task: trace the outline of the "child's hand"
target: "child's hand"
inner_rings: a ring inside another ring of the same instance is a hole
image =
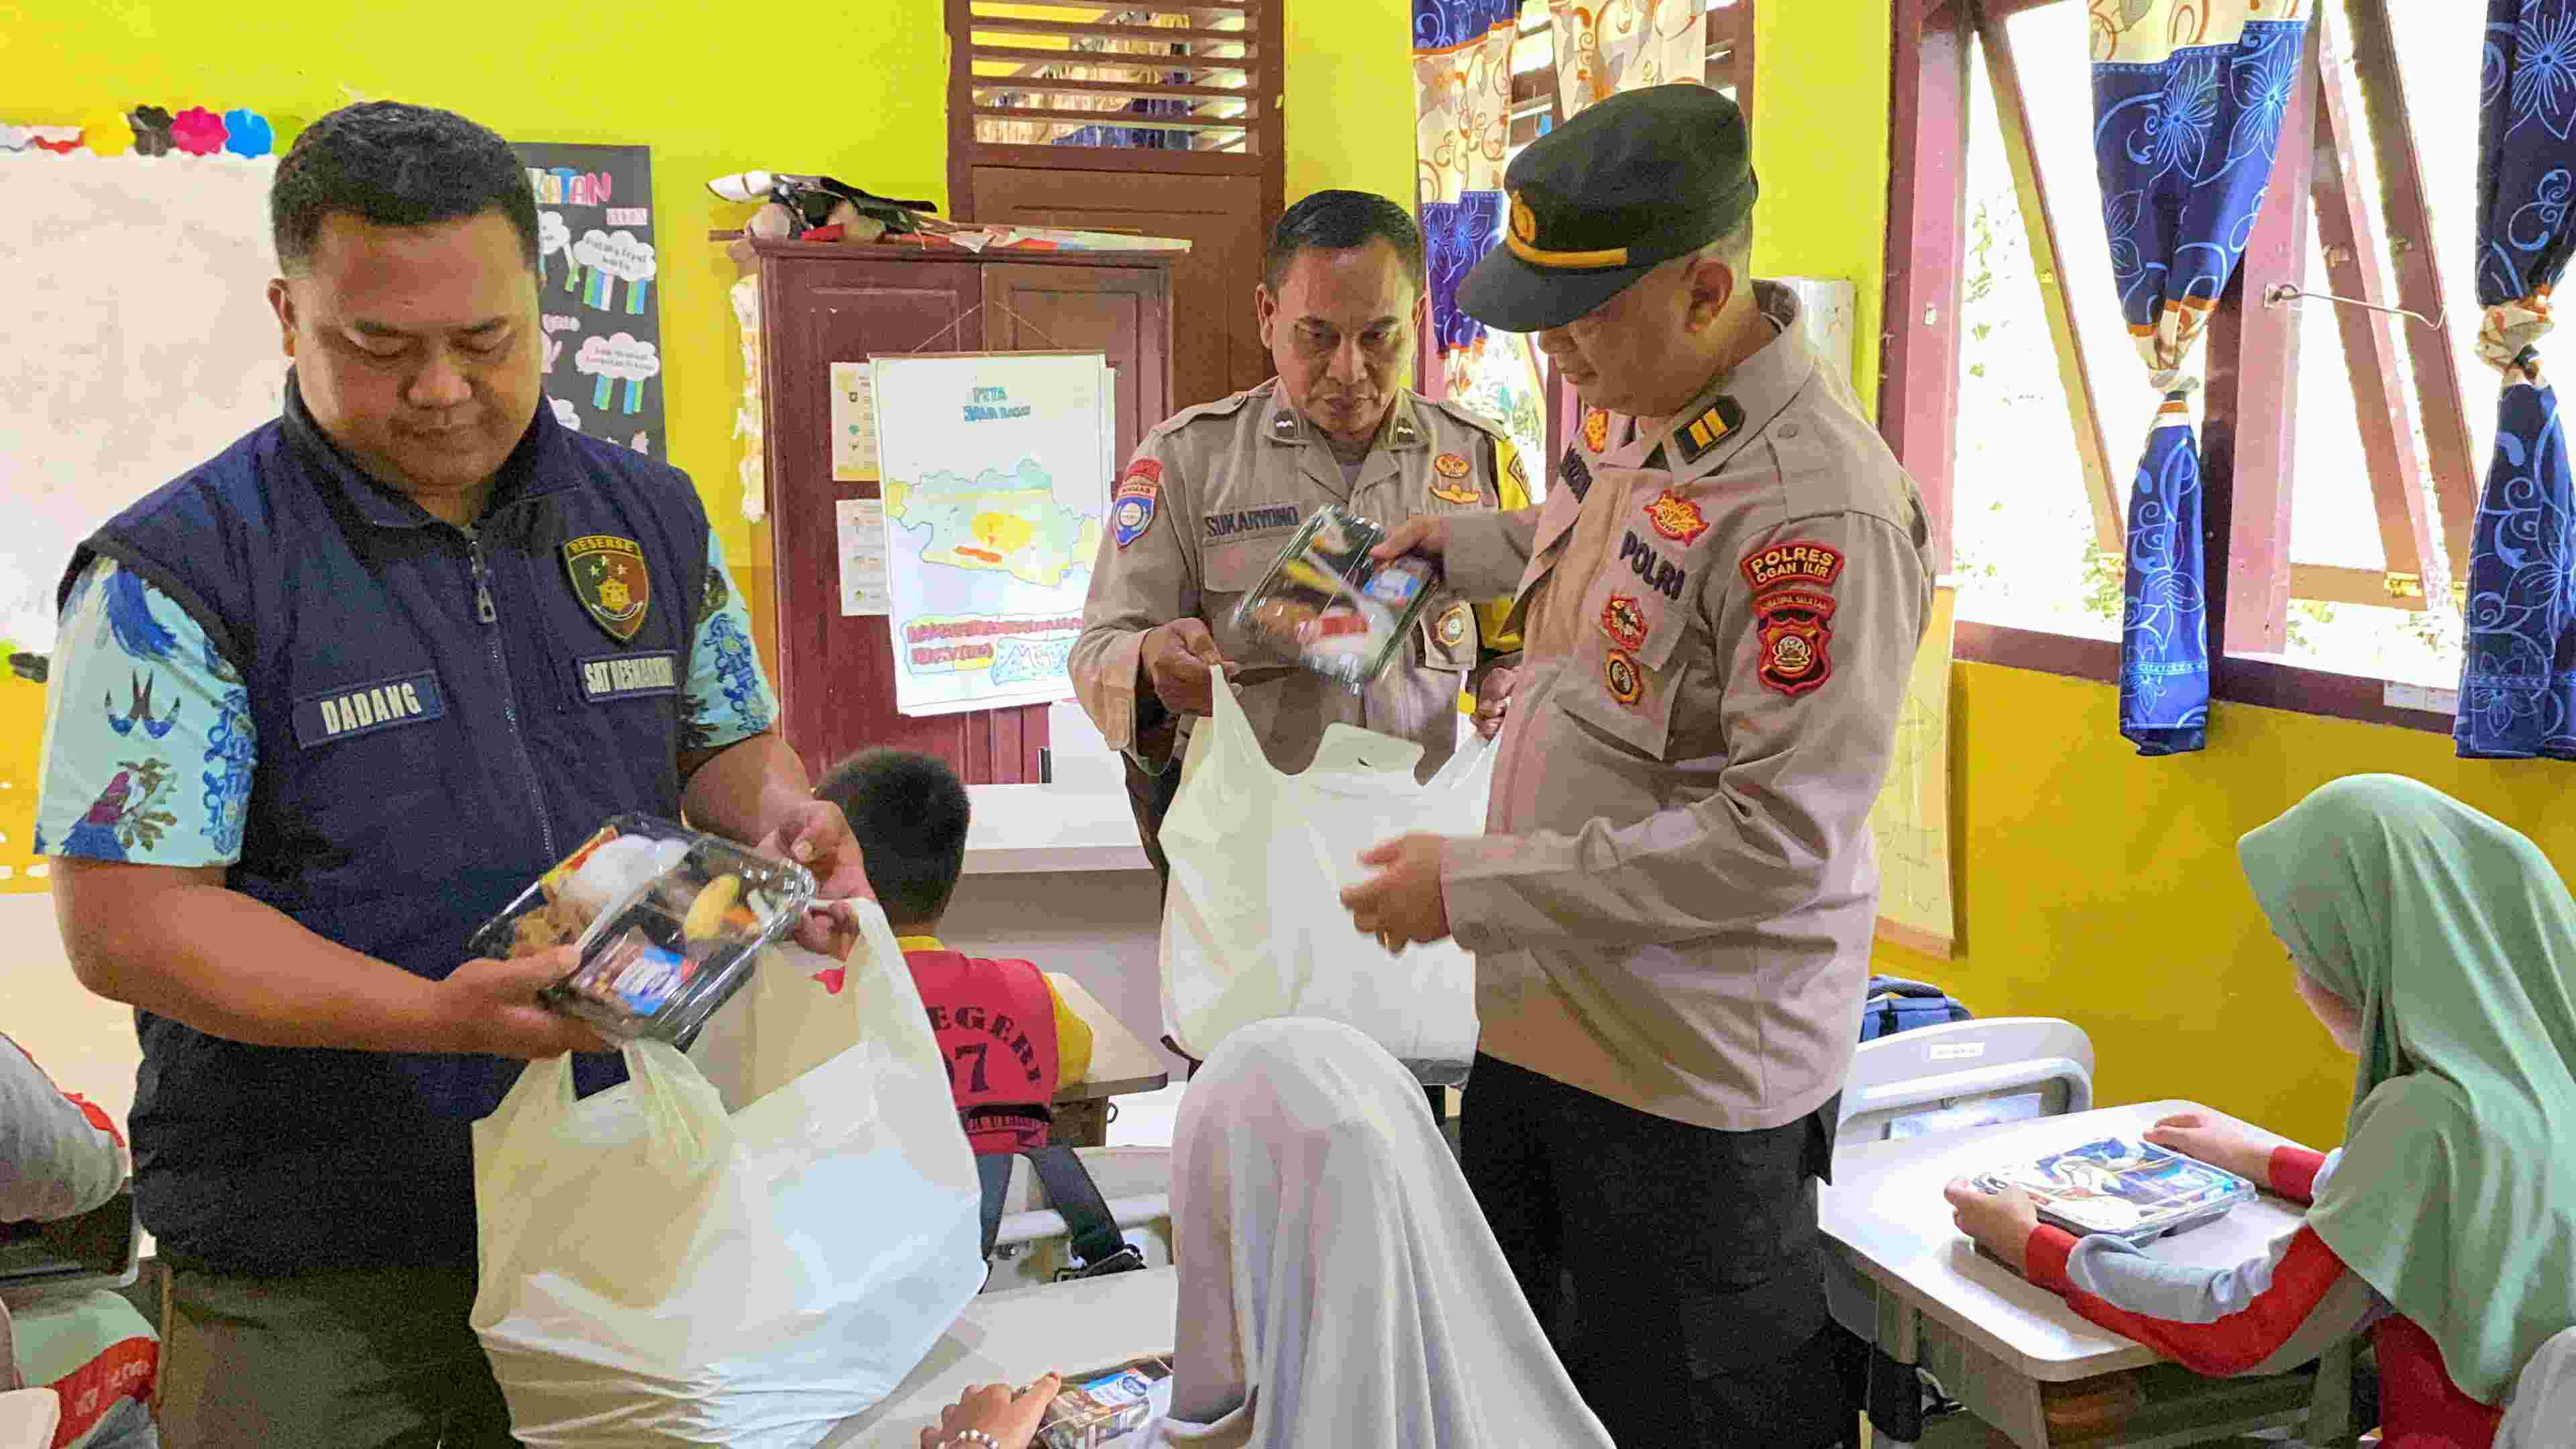
[[[2279,1140],[2218,1113],[2194,1110],[2165,1117],[2141,1134],[2147,1142],[2263,1184],[2269,1181],[2270,1156]]]
[[[938,1426],[922,1429],[918,1441],[920,1449],[945,1449],[952,1444],[981,1446],[985,1440],[957,1438],[962,1431],[979,1431],[1002,1449],[1029,1449],[1044,1410],[1062,1383],[1059,1376],[1048,1373],[1015,1394],[1005,1383],[972,1387],[955,1405],[943,1410]]]
[[[1967,1178],[1959,1178],[1947,1184],[1943,1194],[1954,1210],[1954,1223],[1964,1233],[2017,1272],[2026,1272],[2025,1251],[2030,1235],[2039,1224],[2035,1204],[2026,1191],[2016,1187],[1992,1195]]]

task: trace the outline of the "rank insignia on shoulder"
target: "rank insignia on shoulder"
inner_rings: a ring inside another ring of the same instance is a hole
[[[588,613],[611,637],[623,643],[633,640],[649,614],[651,587],[645,556],[636,540],[595,533],[575,538],[563,545],[562,552],[575,595]]]
[[[1422,436],[1418,428],[1410,417],[1398,417],[1390,431],[1390,441],[1392,445],[1401,447],[1416,445],[1422,441]]]
[[[1719,397],[1713,404],[1679,431],[1678,442],[1686,462],[1696,462],[1742,425],[1743,411],[1731,398]]]
[[[1668,487],[1643,506],[1643,511],[1655,532],[1666,539],[1688,545],[1707,532],[1709,525],[1698,503],[1680,496]]]
[[[1135,460],[1122,477],[1114,493],[1110,511],[1112,533],[1118,547],[1123,550],[1148,529],[1158,509],[1161,464],[1151,458]]]
[[[1648,631],[1648,624],[1639,601],[1635,597],[1623,594],[1613,594],[1605,604],[1599,620],[1600,627],[1618,649],[1633,651],[1642,648]]]
[[[1275,414],[1270,423],[1270,433],[1275,441],[1296,441],[1302,436],[1302,425],[1295,412],[1283,410]]]
[[[1622,705],[1634,707],[1644,693],[1643,674],[1634,658],[1627,651],[1614,649],[1606,656],[1604,664],[1604,682],[1609,691]]]

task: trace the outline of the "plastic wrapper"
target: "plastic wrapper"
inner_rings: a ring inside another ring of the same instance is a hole
[[[686,1048],[709,1017],[747,981],[758,953],[791,929],[814,898],[816,884],[804,867],[758,855],[729,841],[644,815],[616,816],[468,940],[470,955],[507,959],[574,943],[580,955],[575,969],[540,995],[550,1006],[588,1022],[613,1041],[656,1039]]]
[[[1375,682],[1402,647],[1434,596],[1435,572],[1429,561],[1412,555],[1382,562],[1368,556],[1386,534],[1378,524],[1328,503],[1293,533],[1269,572],[1237,605],[1234,626],[1252,645],[1247,662],[1298,664],[1357,693]]]
[[[2215,1220],[2258,1194],[2254,1184],[2239,1176],[2144,1142],[2106,1137],[2062,1152],[1987,1172],[1976,1181],[1988,1192],[2019,1186],[2031,1196],[2042,1220],[2076,1235],[2107,1234],[2135,1244]]]
[[[1173,1371],[1167,1359],[1153,1358],[1135,1361],[1106,1372],[1066,1379],[1044,1412],[1036,1439],[1042,1449],[1091,1449],[1112,1444],[1143,1426],[1152,1413],[1148,1400],[1156,1385],[1170,1378]]]

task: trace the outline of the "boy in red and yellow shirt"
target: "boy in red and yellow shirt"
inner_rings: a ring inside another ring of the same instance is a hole
[[[935,934],[962,870],[971,807],[965,788],[945,762],[920,753],[880,747],[854,756],[836,767],[815,793],[840,808],[863,852],[868,880],[903,948],[941,1050],[970,1143],[977,1153],[1011,1153],[1049,1144],[1052,1101],[1060,1084],[1085,1078],[1093,1046],[1091,1028],[1068,1008],[1042,971],[1026,960],[977,958],[947,948]],[[820,974],[837,991],[837,969]]]

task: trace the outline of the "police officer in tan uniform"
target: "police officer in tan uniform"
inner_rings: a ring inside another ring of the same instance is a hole
[[[1381,873],[1344,894],[1359,928],[1392,942],[1456,938],[1477,954],[1481,1042],[1463,1122],[1462,1163],[1485,1214],[1588,1400],[1621,1445],[1835,1446],[1855,1435],[1860,1346],[1827,1318],[1813,1181],[1828,1174],[1838,1098],[1858,1036],[1878,882],[1868,826],[1930,598],[1925,519],[1914,488],[1839,375],[1818,363],[1790,291],[1746,278],[1754,182],[1740,113],[1713,90],[1668,84],[1605,100],[1527,148],[1508,171],[1508,236],[1461,288],[1462,306],[1489,325],[1532,333],[1590,405],[1542,510],[1417,523],[1387,541],[1441,557],[1452,588],[1509,595],[1528,636],[1484,838],[1404,837],[1368,852]],[[1575,1325],[1562,1322],[1560,1273],[1571,1270]]]
[[[1231,617],[1237,602],[1263,578],[1298,524],[1329,502],[1391,527],[1418,516],[1444,517],[1526,507],[1529,495],[1516,453],[1499,427],[1462,408],[1424,398],[1404,386],[1424,305],[1422,234],[1401,206],[1371,193],[1325,190],[1288,209],[1274,230],[1255,306],[1278,375],[1252,389],[1179,413],[1146,436],[1117,484],[1070,670],[1085,710],[1113,747],[1122,750],[1141,837],[1157,872],[1168,875],[1158,830],[1179,781],[1178,749],[1192,719],[1210,708],[1211,666],[1221,664],[1274,767],[1293,773],[1309,765],[1325,727],[1339,721],[1421,743],[1420,777],[1428,779],[1454,752],[1461,688],[1485,687],[1480,729],[1496,722],[1517,639],[1498,628],[1500,606],[1480,611],[1452,593],[1434,600],[1402,655],[1363,696],[1307,671],[1248,659]]]

